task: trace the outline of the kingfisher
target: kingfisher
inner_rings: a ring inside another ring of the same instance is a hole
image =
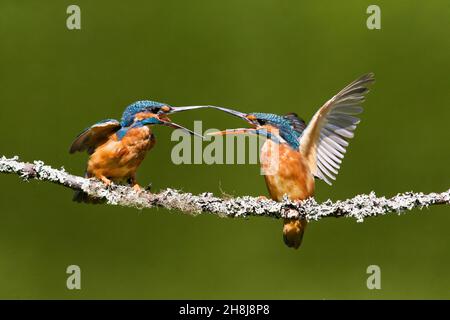
[[[154,125],[161,125],[182,130],[192,135],[202,138],[204,137],[184,127],[173,122],[168,118],[169,114],[202,108],[207,106],[194,106],[174,107],[167,104],[148,100],[133,102],[125,110],[120,121],[113,119],[102,120],[85,129],[75,138],[68,153],[87,151],[89,158],[85,174],[85,178],[96,178],[109,186],[112,182],[121,184],[128,183],[137,191],[142,190],[136,179],[136,172],[148,151],[154,147],[156,140],[151,128]],[[100,203],[101,200],[92,198],[82,191],[76,191],[73,200],[77,202]]]
[[[329,100],[316,112],[308,124],[294,113],[290,113],[282,116],[268,113],[244,113],[234,110],[221,107],[213,107],[245,120],[252,128],[231,129],[209,133],[213,135],[238,134],[250,134],[263,136],[266,138],[260,153],[260,162],[270,196],[274,201],[282,201],[285,194],[291,200],[303,200],[314,196],[315,184],[316,177],[331,185],[335,179],[349,144],[348,139],[353,138],[355,129],[360,120],[358,116],[363,110],[361,105],[364,101],[369,85],[374,82],[374,73],[369,73],[352,82]],[[307,224],[306,219],[283,219],[283,240],[287,246],[296,249],[300,247]],[[272,169],[276,163],[276,170]]]

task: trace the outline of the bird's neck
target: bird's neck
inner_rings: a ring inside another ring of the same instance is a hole
[[[263,129],[269,132],[272,137],[272,141],[276,143],[283,144],[294,151],[298,151],[298,135],[297,135],[289,128],[283,128],[281,129],[271,125],[266,125],[256,128],[259,129]]]
[[[149,139],[152,135],[153,137],[152,131],[149,126],[141,126],[137,127],[129,127],[120,129],[116,134],[118,140],[124,140],[122,139],[130,140],[128,139],[134,140],[138,139],[139,140],[144,140]]]

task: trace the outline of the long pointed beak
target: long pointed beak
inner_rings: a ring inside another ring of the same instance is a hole
[[[171,107],[170,112],[169,110],[168,114],[172,114],[174,113],[186,111],[198,109],[204,108],[208,108],[212,106],[189,106],[175,107]]]
[[[229,129],[221,131],[217,131],[208,133],[207,135],[236,135],[243,134],[256,135],[264,137],[273,141],[277,143],[281,143],[281,142],[280,138],[263,128],[264,129],[248,128],[239,128],[235,129]]]
[[[222,107],[210,105],[204,105],[200,106],[191,106],[175,107],[171,107],[171,110],[167,113],[169,114],[186,111],[204,108],[210,108],[220,110],[227,113],[231,114],[248,122],[251,123],[247,118],[247,114],[235,110]]]
[[[236,110],[226,108],[222,107],[214,106],[208,106],[211,108],[223,111],[224,112],[228,113],[244,120],[250,123],[251,123],[247,118],[248,114],[240,112]]]
[[[250,128],[238,128],[236,129],[229,129],[221,131],[217,131],[208,133],[207,135],[227,135],[250,134],[257,134],[256,129]]]
[[[202,139],[206,138],[205,137],[191,130],[180,125],[170,121],[166,121],[162,119],[160,119],[162,125],[177,129],[180,129],[190,134],[198,137]]]

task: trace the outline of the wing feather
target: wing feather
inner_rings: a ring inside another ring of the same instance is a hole
[[[299,150],[306,159],[313,174],[327,183],[331,185],[330,179],[335,180],[347,147],[349,144],[347,140],[353,138],[355,129],[360,120],[355,115],[360,114],[363,110],[361,105],[365,99],[365,95],[369,91],[368,86],[374,82],[374,76],[372,72],[361,77],[348,85],[336,95],[325,103],[316,113],[304,131],[299,140],[300,145]]]
[[[73,142],[70,148],[69,153],[74,153],[74,152],[87,150],[90,155],[93,152],[97,146],[105,142],[111,134],[115,132],[121,128],[119,121],[112,119],[107,119],[99,122],[86,129],[81,133],[77,137]]]

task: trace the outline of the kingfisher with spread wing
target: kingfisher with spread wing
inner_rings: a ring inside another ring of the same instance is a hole
[[[266,140],[261,149],[260,160],[266,183],[271,198],[276,201],[282,201],[284,194],[292,200],[303,200],[313,196],[315,187],[315,177],[320,179],[331,185],[331,181],[335,179],[348,145],[348,140],[354,136],[354,131],[360,120],[357,116],[363,111],[362,104],[368,91],[368,86],[374,82],[374,75],[370,73],[352,82],[324,104],[315,114],[308,125],[294,113],[283,116],[265,113],[246,113],[219,107],[214,107],[238,117],[248,122],[252,128],[231,129],[212,133],[216,135],[233,134],[253,134],[265,136]],[[303,219],[284,219],[283,238],[286,245],[297,249],[301,244],[307,221]],[[274,163],[278,163],[277,170],[272,173]]]
[[[154,125],[161,125],[183,130],[192,135],[203,137],[194,132],[171,121],[167,115],[178,112],[202,108],[206,106],[195,106],[175,107],[162,103],[145,100],[135,102],[127,107],[123,113],[121,121],[110,119],[100,121],[85,130],[75,139],[70,148],[69,152],[86,151],[90,155],[85,175],[88,179],[94,177],[109,185],[113,182],[118,183],[129,183],[136,190],[141,190],[136,180],[136,172],[147,153],[155,144],[155,137],[150,127]],[[82,191],[76,191],[73,200],[79,202],[96,203],[101,201],[92,198]]]

